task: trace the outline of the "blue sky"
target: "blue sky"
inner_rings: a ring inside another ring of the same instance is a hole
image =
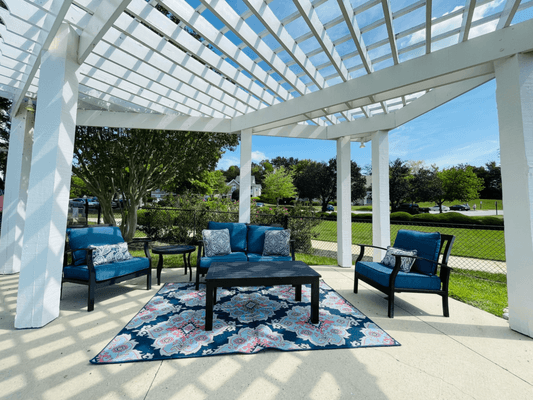
[[[479,166],[491,161],[498,161],[499,137],[495,93],[496,81],[492,81],[390,132],[390,159],[424,161],[426,165],[437,164],[441,169],[462,163]],[[254,136],[252,144],[253,158],[255,162],[280,156],[325,161],[336,156],[336,141],[325,141]],[[395,32],[402,32],[425,21],[425,8],[423,7],[407,15],[394,20]],[[444,16],[464,6],[466,0],[433,0],[433,18]],[[503,10],[504,0],[495,0],[476,8],[473,22]],[[360,27],[364,27],[384,17],[380,4],[356,16]],[[358,143],[352,143],[352,159],[362,167],[371,163],[371,144],[361,150]],[[280,19],[293,13],[296,9],[292,1],[274,0],[268,5]],[[336,17],[340,12],[335,2],[327,2],[316,8],[317,15],[323,23]],[[462,18],[460,14],[439,24],[434,24],[433,36],[460,27]],[[364,33],[363,38],[367,45],[377,42],[388,36],[385,25]],[[232,165],[240,165],[240,148],[233,152],[225,153],[218,165],[218,169],[226,169]],[[399,49],[424,40],[425,32],[421,31],[398,40]],[[497,20],[471,28],[470,38],[493,31]],[[458,34],[432,44],[433,52],[457,43]],[[392,0],[393,12],[413,4],[417,0]],[[298,25],[304,22],[299,18],[285,27],[291,34],[307,28]],[[327,31],[332,40],[347,34],[342,29],[342,24],[333,29]],[[401,55],[401,61],[423,55],[424,47]],[[246,21],[257,33],[265,29],[254,16]],[[370,51],[371,58],[375,59],[390,50],[386,45]],[[241,0],[227,1],[239,14],[245,10]],[[319,45],[311,39],[300,44],[304,51],[309,51]],[[531,18],[527,10],[516,15],[512,23]],[[390,67],[391,59],[374,65],[375,70]],[[310,59],[317,65],[323,62],[323,53]],[[366,72],[361,69],[352,73],[352,78],[356,78]],[[340,45],[337,49],[340,55],[351,50]],[[350,0],[354,8],[366,0]],[[234,35],[230,38],[238,45],[241,41]],[[216,25],[216,17],[204,15]],[[360,60],[347,60],[347,67],[350,62],[360,63]],[[273,49],[279,45],[266,41]],[[333,80],[328,83],[334,85],[340,82]],[[324,75],[328,75],[328,71],[320,71]],[[191,4],[197,0],[188,0]]]

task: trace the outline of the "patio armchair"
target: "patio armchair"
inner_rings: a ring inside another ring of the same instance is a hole
[[[358,281],[361,280],[388,295],[388,318],[394,318],[394,307],[395,293],[405,292],[416,293],[430,293],[442,296],[443,315],[449,318],[448,293],[449,280],[451,269],[448,265],[448,259],[456,236],[441,234],[437,232],[429,233],[405,230],[399,230],[394,245],[386,249],[381,247],[360,244],[360,253],[356,261],[354,281],[354,293],[358,293]],[[388,251],[381,262],[362,261],[364,253],[366,247],[377,248]]]
[[[62,284],[66,282],[88,285],[88,311],[94,311],[95,292],[97,288],[111,285],[120,282],[142,276],[147,276],[147,290],[151,290],[151,255],[148,247],[149,239],[137,239],[132,242],[143,242],[145,257],[132,257],[128,250],[128,244],[124,241],[120,229],[114,226],[93,226],[95,227],[72,228],[67,230],[67,242],[64,255]]]

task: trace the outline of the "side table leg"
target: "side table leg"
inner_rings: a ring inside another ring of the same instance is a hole
[[[311,321],[314,325],[315,324],[319,323],[319,282],[318,278],[312,282],[311,285]]]
[[[159,258],[157,268],[157,284],[160,285],[161,285],[161,273],[163,265],[163,255],[161,254],[159,254]]]
[[[187,268],[186,255],[187,254],[183,253],[184,270],[184,274],[187,274]]]
[[[188,255],[188,260],[187,262],[189,270],[190,277],[190,281],[192,281],[192,270],[191,261],[190,263],[191,253],[193,252],[189,252]]]
[[[208,282],[206,284],[206,301],[205,324],[205,331],[211,331],[212,329],[213,317],[213,295],[214,289],[212,284]]]

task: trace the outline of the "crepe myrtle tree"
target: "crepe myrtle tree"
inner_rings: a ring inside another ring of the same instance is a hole
[[[279,204],[279,200],[282,198],[290,198],[296,196],[296,190],[293,183],[293,175],[291,171],[287,170],[282,166],[271,172],[266,174],[264,181],[263,197],[269,199],[269,202]]]
[[[124,238],[127,242],[133,238],[137,227],[137,211],[143,197],[147,192],[163,187],[178,175],[181,180],[200,179],[203,171],[213,170],[225,150],[234,150],[239,140],[239,136],[222,133],[210,133],[129,129],[100,128],[77,126],[74,154],[73,173],[83,181],[92,194],[98,197],[102,211],[104,223],[116,225],[115,215],[111,205],[113,199],[120,195],[123,201],[120,208],[121,218],[120,227]]]

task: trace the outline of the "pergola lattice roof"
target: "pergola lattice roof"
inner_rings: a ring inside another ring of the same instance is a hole
[[[363,140],[367,132],[393,128],[493,78],[492,60],[533,48],[531,23],[533,0],[421,0],[294,0],[107,0],[4,0],[0,8],[1,25],[0,94],[13,100],[16,109],[25,97],[35,98],[38,92],[40,56],[51,43],[62,21],[71,24],[80,35],[78,58],[81,74],[78,123],[112,125],[117,115],[93,112],[98,110],[141,113],[144,117],[121,122],[142,125],[233,132],[251,128],[255,134],[330,139],[349,134],[355,140]],[[164,120],[146,114],[171,116]]]

